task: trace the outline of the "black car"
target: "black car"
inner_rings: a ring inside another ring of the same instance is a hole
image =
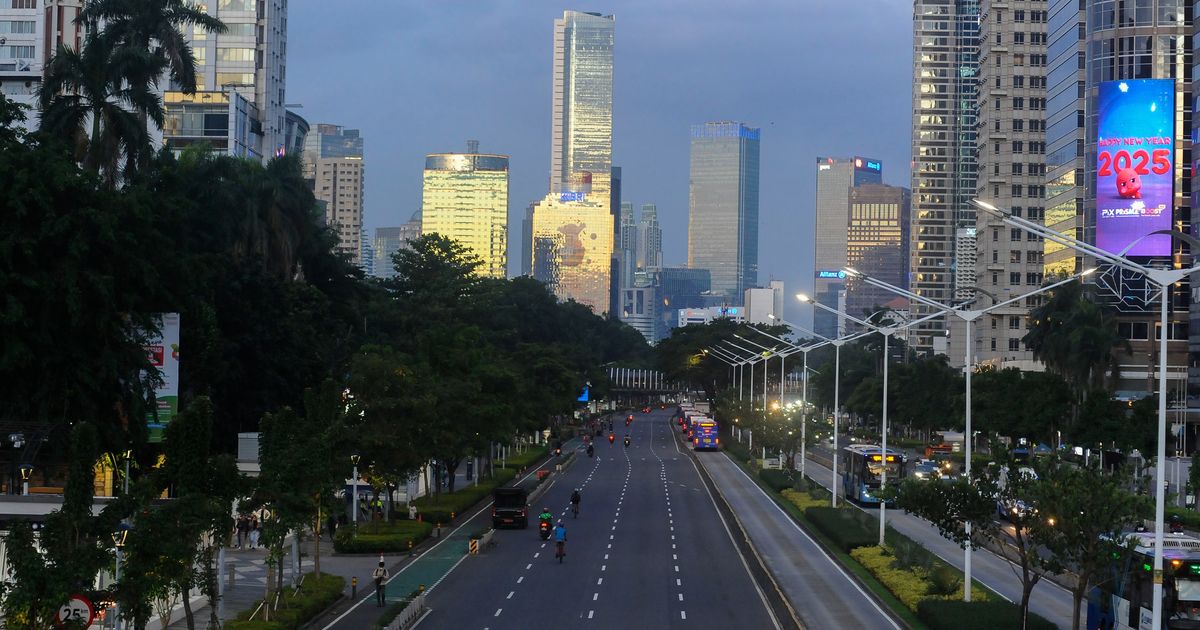
[[[528,492],[525,488],[513,487],[497,488],[493,491],[492,522],[494,528],[510,527],[523,529],[528,527]]]

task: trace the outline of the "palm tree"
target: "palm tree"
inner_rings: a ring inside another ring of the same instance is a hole
[[[126,77],[163,72],[162,62],[143,50],[117,46],[92,32],[88,35],[81,50],[77,51],[65,46],[61,47],[48,65],[40,90],[41,130],[70,143],[84,168],[100,174],[109,186],[115,185],[121,169],[122,157],[128,163],[151,151],[150,138],[145,125],[134,112],[140,112],[161,126],[163,119],[162,105],[156,94],[143,85],[127,81]]]
[[[184,31],[192,31],[196,25],[212,33],[224,33],[228,29],[223,22],[185,0],[91,0],[76,19],[94,29],[103,22],[103,35],[120,46],[127,46],[148,51],[166,64],[171,79],[184,93],[194,93],[196,89],[195,58]],[[128,77],[132,81],[143,81],[156,86],[159,74],[142,77]]]
[[[256,163],[247,164],[247,206],[242,220],[240,249],[242,254],[259,257],[268,272],[286,280],[294,279],[298,271],[299,249],[316,224],[316,203],[311,190],[303,179],[298,155],[287,155],[272,160],[264,167]]]

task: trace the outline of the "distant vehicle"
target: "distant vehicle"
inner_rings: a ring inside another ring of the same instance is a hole
[[[1013,520],[1014,518],[1023,518],[1028,515],[1031,509],[1023,500],[1018,499],[1010,501],[996,501],[997,516],[1001,519],[1006,520]],[[1018,469],[1017,474],[1023,477],[1035,480],[1038,478],[1036,472],[1030,467],[1023,466]],[[1006,487],[1009,477],[1009,470],[1002,467],[998,481],[998,485],[1002,490]]]
[[[528,490],[518,487],[504,487],[493,490],[492,523],[494,528],[511,527],[525,529],[528,525]]]
[[[872,504],[877,505],[881,502],[877,494],[881,487],[882,475],[886,468],[888,483],[897,483],[905,477],[906,469],[906,459],[902,452],[889,448],[885,454],[878,445],[860,444],[853,444],[842,449],[842,465],[843,487],[846,498],[864,505]]]
[[[928,459],[921,459],[912,467],[912,477],[923,480],[932,480],[941,477],[941,470],[935,461]]]
[[[1131,545],[1131,551],[1120,554],[1110,565],[1108,574],[1099,576],[1087,599],[1087,628],[1111,628],[1115,630],[1135,630],[1152,626],[1154,533],[1150,532],[1129,532],[1124,534],[1126,542]],[[1164,629],[1200,628],[1200,539],[1186,535],[1170,535],[1163,539],[1163,593]]]
[[[706,420],[698,423],[692,438],[693,451],[708,450],[719,450],[720,444],[718,434],[718,425],[715,420]]]
[[[933,459],[940,455],[948,455],[955,452],[961,452],[963,448],[963,443],[964,437],[961,432],[948,431],[936,431],[932,434],[930,443],[924,448],[924,457],[928,459]]]

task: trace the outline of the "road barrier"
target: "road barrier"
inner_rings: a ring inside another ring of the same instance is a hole
[[[476,556],[479,552],[479,539],[473,538],[469,540],[469,553]]]
[[[425,594],[423,592],[411,600],[407,606],[402,610],[384,630],[406,630],[414,625],[422,617],[426,610]]]

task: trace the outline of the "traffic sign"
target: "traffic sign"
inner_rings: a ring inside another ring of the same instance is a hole
[[[56,618],[56,622],[59,627],[63,627],[69,622],[80,624],[84,627],[91,625],[95,618],[95,611],[93,605],[87,598],[82,595],[77,594],[71,596],[70,601],[61,607]]]

